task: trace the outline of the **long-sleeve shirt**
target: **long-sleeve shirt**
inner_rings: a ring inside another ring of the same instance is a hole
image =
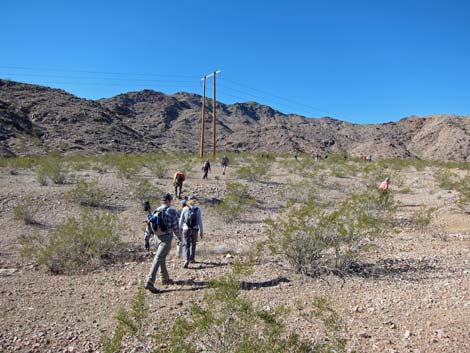
[[[389,183],[388,181],[384,181],[379,185],[379,189],[384,190],[388,190],[389,188]]]
[[[179,228],[183,230],[189,228],[186,222],[190,207],[188,206],[187,206],[183,208],[179,221]],[[193,207],[191,208],[196,209],[197,221],[197,226],[193,227],[193,229],[199,229],[199,233],[203,233],[203,229],[202,214],[201,209],[197,207]]]

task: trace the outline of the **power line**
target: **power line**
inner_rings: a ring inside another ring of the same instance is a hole
[[[241,87],[255,91],[266,94],[272,97],[296,104],[297,106],[301,105],[311,109],[333,115],[333,113],[321,108],[306,104],[287,98],[262,90],[252,87],[248,86],[248,85],[236,82],[236,81],[225,78],[223,79],[234,84]]]
[[[34,71],[43,71],[62,72],[79,73],[96,74],[117,75],[140,76],[168,77],[184,77],[189,78],[196,79],[199,77],[195,75],[173,74],[149,73],[138,73],[134,72],[134,73],[98,71],[88,70],[83,70],[69,69],[67,70],[54,68],[34,67],[14,66],[0,65],[0,69],[6,69]]]

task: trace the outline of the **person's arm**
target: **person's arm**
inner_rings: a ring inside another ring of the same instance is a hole
[[[198,223],[199,231],[199,235],[202,240],[203,237],[203,227],[202,216],[202,212],[200,208],[199,208],[197,213]]]

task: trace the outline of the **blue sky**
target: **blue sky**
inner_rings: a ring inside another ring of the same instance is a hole
[[[201,94],[202,88],[200,77],[217,69],[223,70],[217,85],[217,99],[223,102],[257,101],[285,112],[314,117],[329,116],[356,123],[377,123],[398,120],[409,115],[451,114],[470,115],[470,1],[399,0],[259,1],[254,0],[222,1],[165,1],[153,0],[115,1],[2,0],[0,28],[0,77],[61,88],[81,97],[95,99],[147,88],[169,93],[188,91]],[[209,83],[208,94],[213,94]]]

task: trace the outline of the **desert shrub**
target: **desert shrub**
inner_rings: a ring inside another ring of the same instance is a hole
[[[303,353],[335,353],[345,352],[345,341],[338,338],[339,333],[338,317],[324,299],[316,298],[313,304],[313,314],[325,325],[328,338],[320,343],[287,330],[285,324],[289,315],[288,308],[281,306],[274,308],[261,308],[241,296],[239,264],[235,263],[233,273],[211,282],[212,292],[204,298],[203,303],[192,305],[188,315],[181,315],[171,322],[161,319],[161,329],[147,339],[145,332],[145,320],[148,314],[148,308],[141,286],[129,312],[121,308],[116,316],[118,323],[113,338],[106,338],[102,341],[105,353],[120,352],[122,339],[134,340],[132,345],[142,351],[173,353],[207,352],[212,353],[258,352],[263,353],[282,352]]]
[[[470,179],[466,178],[454,184],[455,188],[459,193],[459,198],[457,204],[463,211],[469,213],[470,211]]]
[[[93,180],[88,182],[81,178],[73,189],[66,193],[66,198],[83,206],[96,207],[102,205],[104,200],[105,196],[104,192],[97,187],[97,180]]]
[[[55,184],[65,184],[67,177],[67,170],[61,157],[54,154],[43,158],[37,163],[36,170],[36,179],[40,185],[47,185],[49,179]]]
[[[238,178],[252,182],[259,181],[265,181],[269,179],[269,174],[271,166],[270,159],[265,159],[257,158],[249,162],[248,164],[238,167],[236,171],[236,174]]]
[[[34,202],[31,195],[27,195],[24,199],[13,208],[13,215],[16,220],[20,220],[26,224],[32,224],[36,223],[34,219],[34,214],[36,214],[38,210],[40,205],[38,203]]]
[[[72,273],[84,270],[89,270],[97,267],[105,261],[111,259],[113,255],[121,249],[120,234],[125,227],[117,220],[116,216],[109,213],[92,213],[86,209],[82,212],[80,219],[71,218],[50,233],[47,238],[35,234],[23,237],[20,242],[23,256],[33,257],[39,264],[55,274]]]
[[[414,224],[416,228],[422,231],[428,227],[431,224],[433,216],[436,210],[436,208],[429,208],[423,207],[416,211],[413,215],[412,219]]]
[[[156,203],[163,192],[158,187],[153,185],[148,179],[142,179],[133,179],[131,185],[131,192],[133,197],[139,204],[143,204],[148,201],[152,204]]]
[[[391,227],[390,214],[394,212],[393,193],[379,193],[374,187],[361,195],[355,195],[332,210],[328,210],[317,205],[312,198],[307,204],[297,205],[291,204],[277,220],[266,220],[271,252],[284,255],[293,268],[298,272],[311,276],[316,276],[325,272],[344,273],[356,262],[360,259],[362,254],[369,249],[373,239],[384,234]]]
[[[434,174],[434,178],[439,187],[445,190],[450,190],[454,189],[457,177],[456,175],[449,170],[448,169],[440,168]]]
[[[139,173],[144,164],[144,159],[141,155],[131,154],[131,155],[124,153],[109,153],[101,156],[100,161],[105,165],[115,169],[119,178],[125,180],[129,180]]]
[[[239,220],[241,215],[247,212],[251,206],[253,206],[256,201],[249,193],[248,186],[240,183],[235,182],[231,182],[226,184],[226,193],[222,203],[215,205],[215,210],[222,218],[225,222],[230,223]]]

